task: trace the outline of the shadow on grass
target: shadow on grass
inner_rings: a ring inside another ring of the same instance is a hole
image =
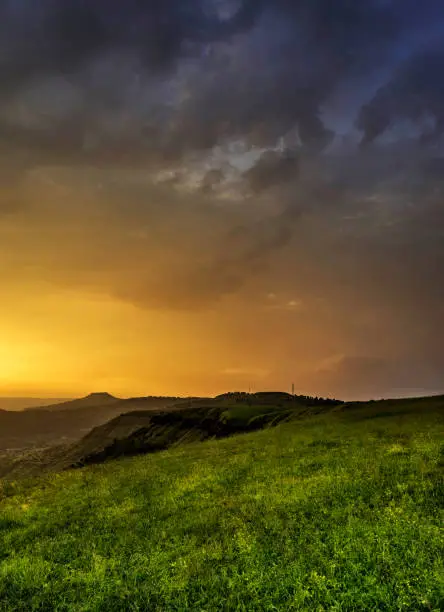
[[[315,440],[307,445],[309,446],[307,447],[314,447],[328,449],[341,447],[342,445],[340,442],[327,440]]]
[[[22,527],[22,523],[19,521],[6,517],[1,517],[0,515],[0,532],[5,531],[16,528]]]
[[[406,415],[411,414],[414,410],[405,409],[407,410],[383,411],[373,413],[361,414],[357,413],[353,413],[353,421],[361,421],[378,419],[383,418],[394,417]]]

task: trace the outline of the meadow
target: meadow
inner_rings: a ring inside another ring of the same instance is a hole
[[[282,423],[273,428],[240,434],[229,438],[191,443],[153,454],[125,458],[30,479],[0,481],[0,611],[50,611],[272,611],[349,612],[440,611],[444,609],[444,441],[443,431],[444,397],[436,400],[376,402]]]

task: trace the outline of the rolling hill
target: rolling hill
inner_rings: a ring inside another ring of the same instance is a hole
[[[290,395],[285,393],[265,392],[256,394],[238,393],[229,393],[210,398],[136,398],[128,400],[117,400],[111,396],[105,398],[110,405],[96,416],[103,421],[74,440],[66,438],[57,443],[36,445],[20,451],[7,449],[0,453],[0,478],[16,478],[34,476],[49,471],[56,472],[129,456],[152,453],[192,443],[224,438],[239,434],[275,427],[281,424],[297,420],[306,420],[319,415],[332,413],[345,415],[350,422],[373,420],[394,416],[401,418],[433,411],[444,413],[444,396],[362,402],[343,402],[339,400]],[[66,427],[67,415],[83,414],[86,409],[90,420],[88,397],[78,400],[76,411],[63,409],[48,413],[61,419],[62,424]],[[46,411],[31,411],[35,416]],[[93,403],[99,399],[94,395]],[[108,421],[105,415],[112,415]]]
[[[50,445],[72,442],[82,437],[92,428],[102,424],[124,412],[139,410],[150,410],[162,408],[174,402],[180,402],[180,398],[166,397],[147,397],[124,399],[120,399],[105,393],[91,394],[86,397],[49,406],[30,408],[21,412],[0,410],[0,451],[40,447]]]
[[[112,405],[123,400],[112,395],[106,392],[98,392],[94,393],[91,393],[85,397],[68,400],[54,404],[52,403],[48,405],[43,405],[36,407],[31,407],[26,409],[27,411],[32,410],[60,411],[65,410],[76,410],[86,408],[102,407]]]

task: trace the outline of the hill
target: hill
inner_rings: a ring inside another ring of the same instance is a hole
[[[94,427],[81,437],[73,441],[65,440],[58,444],[37,446],[17,452],[7,450],[0,454],[0,477],[15,478],[38,475],[47,471],[55,472],[107,461],[126,456],[152,453],[187,444],[228,437],[238,434],[274,427],[287,422],[313,418],[320,414],[344,413],[351,422],[423,413],[432,410],[444,411],[444,396],[363,402],[343,402],[339,400],[271,393],[242,394],[229,393],[212,398],[185,398],[168,403],[159,408],[154,398],[135,398],[131,400],[122,400],[112,408],[119,412],[113,418]],[[64,415],[68,414],[62,411],[51,414]],[[280,403],[271,403],[272,397]]]
[[[234,436],[179,445],[166,451],[124,458],[33,479],[0,482],[0,608],[7,610],[94,610],[104,612],[156,610],[333,611],[392,611],[438,612],[444,608],[444,545],[442,530],[444,515],[444,397],[345,404],[303,418],[282,422],[275,427]],[[129,433],[141,416],[129,415],[117,425]],[[108,425],[111,440],[116,423]],[[93,450],[97,440],[88,439]]]
[[[191,406],[178,406],[176,410],[149,413],[143,412],[133,412],[122,415],[110,422],[93,430],[82,439],[72,450],[69,467],[77,467],[123,456],[149,453],[192,442],[221,438],[275,426],[281,423],[298,418],[305,418],[329,411],[341,405],[341,402],[311,405],[288,396],[280,405],[271,404],[268,397],[264,396],[264,402],[260,403],[261,397],[255,394],[249,403],[227,401],[227,396],[220,396],[211,402],[197,402]]]
[[[65,438],[53,449],[44,444],[21,453],[5,452],[0,458],[0,476],[32,475],[48,469],[57,470],[99,462],[122,456],[154,452],[185,443],[223,437],[276,425],[281,422],[294,418],[301,418],[337,408],[342,402],[335,400],[322,400],[313,398],[297,397],[286,394],[226,394],[213,398],[184,398],[180,400],[169,398],[138,398],[111,403],[112,415],[108,406],[105,413],[112,416],[109,421],[100,423],[80,439],[73,442]],[[60,422],[65,429],[68,422],[67,415],[73,415],[78,423],[79,410],[83,415],[88,398],[83,398],[75,411],[55,410],[48,412],[33,409],[32,414],[37,417],[45,413],[53,428]],[[165,400],[163,406],[158,404],[160,400]],[[90,410],[85,413],[91,419]],[[52,417],[57,417],[57,421],[51,421]],[[273,403],[272,398],[280,400]]]
[[[27,410],[47,410],[51,411],[66,410],[75,410],[87,407],[88,408],[108,406],[124,400],[113,396],[106,392],[99,392],[97,393],[92,393],[82,398],[69,400],[54,404],[52,403],[48,405],[28,408]]]
[[[262,405],[267,404],[273,405],[277,407],[290,405],[291,402],[301,403],[308,406],[323,405],[337,405],[343,403],[342,401],[329,398],[314,397],[303,395],[292,395],[286,392],[272,391],[263,391],[254,393],[238,392],[229,392],[218,396],[214,399],[225,401],[234,401],[238,403],[242,403],[251,404],[258,403]]]
[[[100,425],[122,413],[135,410],[151,410],[162,409],[174,402],[180,402],[180,398],[166,397],[147,397],[124,399],[116,398],[108,394],[91,394],[86,397],[58,404],[30,409],[19,412],[5,411],[0,410],[0,451],[41,447],[44,446],[72,442],[82,437],[92,428]]]

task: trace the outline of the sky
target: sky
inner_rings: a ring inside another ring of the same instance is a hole
[[[216,0],[5,0],[0,6],[0,395],[63,397],[106,391],[122,396],[161,395],[213,395],[230,390],[290,390],[293,382],[297,393],[353,399],[444,393],[444,80],[444,17],[441,0]]]

